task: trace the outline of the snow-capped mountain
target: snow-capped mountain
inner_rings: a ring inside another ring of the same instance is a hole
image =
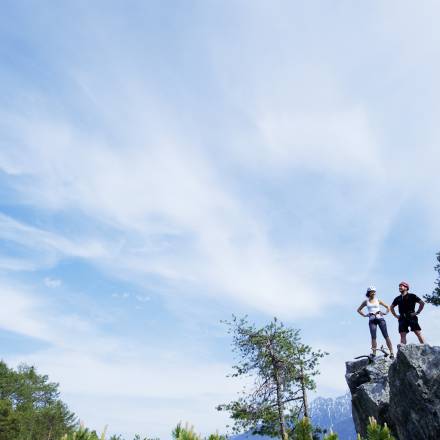
[[[329,431],[331,429],[338,434],[340,440],[355,440],[356,434],[352,418],[351,407],[351,398],[349,393],[334,399],[318,397],[311,402],[309,410],[313,425]],[[232,436],[230,440],[273,440],[273,438],[265,436],[258,436],[247,432],[239,435]]]
[[[329,430],[331,429],[338,434],[340,440],[352,440],[356,438],[356,434],[352,418],[351,405],[351,398],[349,393],[334,399],[330,398],[325,398],[319,397],[313,400],[310,406],[310,413],[313,425]]]

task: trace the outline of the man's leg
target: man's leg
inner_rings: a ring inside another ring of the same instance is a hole
[[[398,328],[400,335],[400,342],[402,345],[406,345],[407,341],[407,334],[409,331],[408,323],[406,319],[402,317],[400,317],[399,322],[399,330]]]
[[[423,344],[425,343],[425,341],[422,335],[420,330],[415,330],[414,332],[416,335],[420,343]]]
[[[406,345],[407,341],[406,337],[407,333],[405,332],[400,332],[400,342],[401,344]]]

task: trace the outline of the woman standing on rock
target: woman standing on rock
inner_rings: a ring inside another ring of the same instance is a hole
[[[377,325],[379,327],[388,347],[390,351],[390,358],[394,359],[393,347],[390,339],[388,335],[386,322],[383,316],[389,312],[389,306],[380,300],[376,298],[376,288],[371,286],[367,290],[366,297],[367,295],[367,300],[363,301],[357,310],[357,311],[361,316],[369,318],[369,327],[371,336],[373,357],[376,355],[377,343]],[[385,314],[380,310],[380,306],[383,306],[386,310]],[[367,306],[367,315],[362,311]]]

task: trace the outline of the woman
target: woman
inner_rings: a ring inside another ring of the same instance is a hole
[[[377,336],[377,327],[378,325],[389,349],[390,353],[390,358],[394,359],[393,347],[387,331],[386,320],[382,317],[390,311],[389,306],[376,298],[376,291],[375,287],[368,287],[366,295],[368,299],[362,302],[357,311],[361,316],[369,318],[369,327],[371,336],[373,357],[376,355],[377,343],[376,334]],[[383,306],[386,310],[385,314],[380,310],[380,306]],[[362,311],[367,306],[367,315]]]

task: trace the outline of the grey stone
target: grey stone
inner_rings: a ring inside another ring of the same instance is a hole
[[[367,359],[346,363],[346,379],[351,392],[353,417],[357,433],[365,436],[369,417],[373,416],[382,424],[387,423],[397,440],[440,440],[440,348],[427,345],[417,345],[409,344],[400,348],[395,361],[391,361],[387,358],[378,358],[372,362]]]
[[[390,413],[395,425],[396,433],[400,440],[417,440],[440,439],[440,347],[435,347],[426,345],[408,345],[402,348],[398,353],[396,361],[389,370],[390,393]]]
[[[368,424],[370,415],[375,417],[378,422],[382,424],[386,423],[391,429],[392,421],[389,416],[389,395],[388,372],[391,361],[386,358],[380,357],[370,363],[368,359],[362,359],[358,361],[346,363],[347,374],[346,375],[346,380],[352,396],[352,409],[353,419],[357,432],[366,437],[366,428]]]

